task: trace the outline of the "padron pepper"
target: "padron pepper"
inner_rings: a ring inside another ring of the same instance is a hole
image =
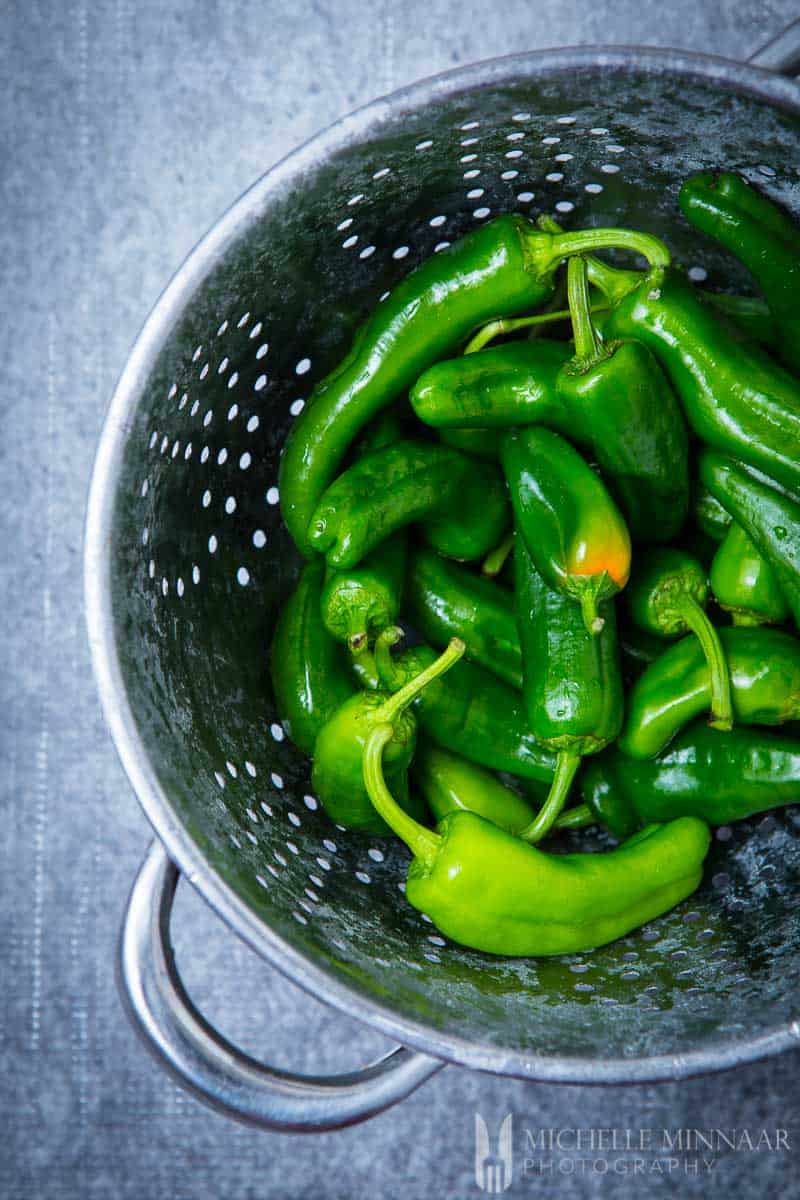
[[[726,510],[701,482],[696,481],[694,491],[692,503],[692,514],[694,523],[698,530],[713,542],[721,543],[724,539],[732,524],[732,518]]]
[[[734,625],[757,625],[769,623],[781,624],[789,617],[790,611],[774,571],[748,535],[737,522],[733,522],[714,556],[710,573],[711,588],[719,605],[730,614]]]
[[[338,641],[346,643],[352,653],[358,653],[384,629],[394,624],[399,614],[405,579],[407,541],[405,531],[401,530],[382,541],[355,566],[348,569],[334,570],[328,568],[321,598],[321,610],[323,622],[330,633]]]
[[[797,310],[800,293],[800,231],[780,209],[753,188],[740,175],[725,172],[715,176],[706,172],[696,175],[684,182],[679,192],[679,204],[685,216],[696,228],[712,237],[733,254],[754,276],[766,300],[781,336],[780,353],[793,368],[800,368],[800,315]]]
[[[739,726],[723,736],[698,720],[680,733],[664,752],[654,759],[635,760],[613,746],[588,762],[581,776],[583,803],[563,814],[575,820],[595,820],[621,839],[628,836],[642,825],[693,815],[717,826],[800,801],[800,739],[758,728]]]
[[[496,544],[510,521],[503,480],[497,466],[479,461],[447,447],[424,442],[403,440],[358,459],[326,491],[315,511],[308,537],[314,549],[325,555],[330,566],[340,569],[355,566],[390,534],[414,522],[422,522],[422,535],[443,554],[462,560],[481,558]]]
[[[674,547],[658,547],[642,553],[637,559],[625,597],[632,622],[644,632],[663,638],[675,638],[690,632],[697,638],[710,674],[710,724],[717,729],[728,730],[732,727],[733,719],[729,670],[718,632],[704,610],[709,598],[709,588],[706,573],[697,560],[687,553]]]
[[[278,714],[290,738],[301,751],[311,755],[319,731],[339,707],[352,695],[354,688],[348,673],[346,658],[341,648],[324,627],[320,613],[320,605],[325,563],[317,559],[306,565],[294,590],[286,602],[277,621],[270,652],[270,670]]]
[[[501,432],[495,429],[459,428],[440,428],[438,432],[439,438],[444,444],[481,459],[495,461],[499,459]]]
[[[758,348],[738,341],[718,319],[689,283],[676,271],[657,269],[642,277],[639,273],[612,268],[592,257],[587,260],[590,280],[611,300],[613,307],[601,326],[604,338],[636,339],[653,351],[675,389],[691,429],[703,442],[756,466],[789,488],[800,489],[800,382]]]
[[[431,550],[421,547],[412,552],[407,583],[405,615],[418,633],[434,646],[445,646],[452,636],[459,636],[466,644],[465,657],[478,663],[515,688],[522,686],[522,663],[512,595],[496,583],[443,558]]]
[[[375,727],[366,742],[363,761],[364,784],[377,811],[413,853],[404,894],[411,905],[428,916],[441,933],[462,945],[492,954],[508,956],[543,956],[586,951],[615,940],[673,907],[697,889],[711,836],[705,823],[690,816],[646,828],[616,849],[603,853],[547,854],[473,812],[456,810],[444,818],[435,831],[425,828],[402,810],[387,787],[382,768],[382,755],[393,734],[391,723]]]
[[[424,739],[419,739],[411,770],[413,784],[419,789],[437,823],[452,811],[472,811],[512,833],[518,833],[533,822],[537,813],[524,798],[504,784],[489,771]]]
[[[600,607],[604,624],[598,635],[586,630],[580,609],[567,597],[549,588],[535,567],[524,540],[517,535],[514,554],[517,620],[522,651],[523,698],[531,731],[539,743],[556,754],[556,770],[550,793],[535,821],[519,835],[527,841],[536,842],[546,835],[562,810],[582,757],[599,752],[619,735],[623,718],[623,697],[614,607],[609,601]]]
[[[406,391],[429,365],[455,350],[474,328],[490,320],[541,304],[552,294],[555,271],[566,256],[611,246],[642,252],[653,265],[669,263],[669,253],[660,241],[645,234],[619,229],[591,229],[570,234],[549,234],[538,230],[520,215],[505,215],[492,220],[428,259],[397,284],[383,303],[376,307],[354,339],[352,349],[339,366],[315,387],[311,397],[289,433],[281,463],[279,485],[283,518],[300,551],[310,554],[309,527],[321,497],[335,476],[350,445],[370,419]]]
[[[537,742],[529,728],[520,693],[475,663],[462,660],[449,670],[446,679],[435,680],[415,699],[413,709],[421,731],[434,744],[490,769],[549,784],[554,774],[555,756]],[[390,691],[396,691],[436,660],[435,651],[422,643],[392,658],[391,646],[402,637],[402,630],[386,630],[375,643],[375,663],[382,686]]]
[[[417,722],[407,708],[424,687],[446,671],[463,654],[464,644],[454,639],[443,654],[395,693],[379,690],[359,692],[344,702],[322,727],[316,739],[312,772],[312,785],[324,809],[332,821],[345,827],[374,833],[389,832],[372,806],[362,779],[362,755],[367,740],[373,728],[390,726],[392,735],[386,746],[386,770],[407,807],[411,807],[407,783],[407,770],[414,754]],[[417,802],[417,814],[422,814]]]
[[[737,461],[705,449],[699,455],[698,470],[701,481],[742,528],[771,567],[796,623],[800,627],[800,503],[751,475]]]
[[[547,429],[529,427],[507,433],[502,442],[501,461],[508,482],[515,519],[516,539],[523,539],[536,567],[548,586],[580,604],[587,631],[597,633],[603,628],[597,605],[626,585],[631,566],[631,545],[627,526],[601,479],[563,437]]]
[[[711,692],[709,668],[697,638],[689,637],[668,648],[637,680],[629,694],[625,726],[617,744],[623,752],[634,758],[651,758],[660,753],[684,725],[709,709]],[[800,718],[800,642],[783,630],[763,627],[722,627],[718,632],[729,667],[734,717],[738,724],[777,725]]]

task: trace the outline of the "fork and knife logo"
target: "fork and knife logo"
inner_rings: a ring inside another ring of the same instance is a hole
[[[491,1142],[487,1126],[482,1116],[476,1112],[475,1117],[475,1175],[477,1187],[491,1195],[498,1195],[511,1187],[513,1170],[513,1117],[510,1112],[501,1123],[497,1139],[496,1153],[492,1152]]]

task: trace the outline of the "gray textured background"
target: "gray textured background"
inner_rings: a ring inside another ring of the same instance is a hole
[[[0,1190],[1,1197],[175,1197],[404,1197],[478,1195],[472,1177],[474,1110],[494,1121],[510,1110],[528,1127],[784,1127],[800,1148],[798,1054],[684,1084],[599,1090],[509,1082],[448,1068],[401,1107],[362,1127],[312,1139],[262,1134],[232,1125],[183,1095],[147,1057],[125,1023],[113,984],[114,940],[127,891],[149,833],[103,728],[89,667],[81,603],[80,558],[83,508],[93,450],[111,389],[137,329],[170,274],[214,219],[264,168],[339,115],[387,90],[458,63],[526,48],[601,41],[650,43],[744,55],[799,13],[792,0],[719,4],[686,0],[663,7],[634,2],[409,0],[402,4],[320,0],[68,0],[64,3],[11,0],[0,23],[2,403],[0,526],[0,610],[7,615],[0,645],[0,793],[3,819],[0,960],[2,964]],[[186,888],[176,905],[175,938],[187,982],[208,1013],[252,1052],[298,1070],[341,1069],[380,1052],[384,1041],[304,995],[235,942]],[[704,1181],[682,1173],[648,1179],[663,1191],[800,1196],[800,1149],[787,1153],[727,1154]],[[560,1172],[541,1183],[518,1181],[511,1195],[559,1187],[569,1195],[641,1195],[642,1177]]]

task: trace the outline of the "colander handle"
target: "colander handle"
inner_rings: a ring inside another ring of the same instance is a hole
[[[148,1048],[183,1085],[208,1105],[244,1123],[285,1132],[320,1132],[359,1123],[405,1098],[444,1065],[441,1061],[399,1046],[379,1060],[351,1073],[322,1077],[293,1075],[257,1062],[227,1041],[195,1008],[178,974],[170,939],[170,919],[179,872],[157,839],[151,846],[134,883],[124,917],[118,955],[118,983],[129,1016]]]
[[[800,71],[800,19],[797,19],[776,36],[758,49],[747,61],[752,65],[790,76],[795,75]]]

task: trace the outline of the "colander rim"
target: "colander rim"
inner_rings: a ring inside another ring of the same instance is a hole
[[[334,152],[364,138],[390,118],[445,97],[491,85],[579,70],[597,69],[701,79],[800,115],[800,84],[775,73],[720,57],[666,48],[600,45],[531,51],[484,60],[426,78],[379,98],[345,115],[279,160],[250,186],[195,245],[162,292],[140,330],[113,393],[98,442],[89,491],[84,534],[84,588],[87,628],[94,674],[106,722],[126,774],[146,816],[171,858],[208,904],[253,950],[316,998],[404,1044],[435,1057],[475,1069],[533,1080],[582,1084],[653,1082],[727,1069],[800,1044],[800,1019],[788,1020],[756,1036],[710,1044],[690,1052],[600,1059],[521,1052],[466,1040],[403,1016],[347,983],[270,928],[216,871],[176,816],[154,770],[129,705],[116,649],[111,600],[111,535],[119,469],[128,432],[151,371],[191,295],[235,243],[258,221],[271,202]]]

